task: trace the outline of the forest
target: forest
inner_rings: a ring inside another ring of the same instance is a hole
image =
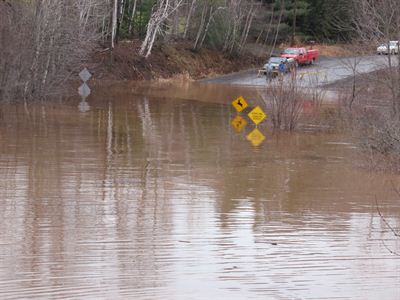
[[[18,1],[2,0],[0,4],[0,71],[0,100],[17,96],[24,99],[39,98],[52,94],[75,74],[82,64],[99,45],[110,52],[123,40],[136,40],[141,42],[136,54],[146,60],[151,54],[154,45],[182,42],[189,44],[194,53],[203,48],[210,48],[230,56],[240,55],[248,42],[267,46],[273,49],[281,42],[293,44],[313,41],[330,43],[349,42],[361,38],[365,41],[380,40],[390,33],[381,21],[389,13],[392,17],[391,21],[399,22],[399,8],[395,0],[376,1],[368,0],[188,0],[42,0]],[[371,19],[368,13],[375,14],[378,24],[369,24]]]

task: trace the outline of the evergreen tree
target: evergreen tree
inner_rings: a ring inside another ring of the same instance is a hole
[[[345,0],[307,0],[309,3],[309,13],[306,15],[302,29],[309,37],[321,40],[335,41],[340,40],[348,40],[351,36],[350,26],[352,10],[351,1]]]

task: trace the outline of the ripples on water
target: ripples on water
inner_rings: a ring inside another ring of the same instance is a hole
[[[206,102],[199,93],[200,102],[139,95],[131,90],[128,94],[95,95],[89,101],[92,110],[83,114],[78,112],[77,101],[71,104],[31,105],[28,111],[18,106],[2,106],[0,119],[0,299],[320,299],[400,299],[400,259],[388,252],[384,245],[398,251],[399,244],[379,217],[374,206],[375,194],[379,197],[383,212],[394,227],[399,228],[399,199],[390,187],[397,179],[386,175],[369,173],[356,169],[352,163],[355,153],[353,145],[340,136],[317,133],[273,134],[263,127],[267,140],[258,148],[252,147],[244,136],[251,126],[239,135],[229,126],[234,114],[229,104]],[[224,96],[223,88],[218,88],[219,98]],[[228,100],[233,96],[226,92]]]

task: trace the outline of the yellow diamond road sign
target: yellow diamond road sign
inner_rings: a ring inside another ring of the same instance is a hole
[[[265,136],[256,128],[246,136],[247,140],[251,142],[253,146],[258,146],[265,140]]]
[[[249,118],[257,125],[263,121],[267,116],[262,109],[258,106],[253,109],[253,110],[248,113]]]
[[[241,132],[243,128],[247,125],[247,121],[242,117],[238,115],[232,120],[231,124],[234,129],[239,133]]]
[[[248,107],[248,105],[245,99],[241,96],[239,97],[232,102],[232,104],[237,111],[237,112],[241,112],[243,110]]]

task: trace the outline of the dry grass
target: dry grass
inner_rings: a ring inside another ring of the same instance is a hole
[[[93,54],[91,64],[97,78],[105,79],[124,80],[146,80],[150,79],[163,80],[161,79],[182,80],[200,79],[215,74],[225,74],[239,71],[261,65],[265,61],[258,57],[247,54],[241,56],[227,57],[219,51],[205,48],[198,51],[193,51],[190,44],[186,42],[176,42],[173,44],[161,44],[157,45],[153,48],[152,53],[147,59],[139,56],[137,49],[140,44],[139,40],[121,43],[114,49],[113,61],[110,67],[109,52],[99,51]]]
[[[354,53],[352,50],[350,45],[344,44],[326,45],[328,44],[319,44],[314,46],[314,48],[319,49],[320,53],[320,55],[336,57],[344,57],[353,55]]]
[[[355,53],[352,50],[352,46],[348,44],[332,44],[316,43],[318,44],[306,45],[298,45],[298,47],[304,47],[308,49],[318,49],[319,51],[319,55],[325,56],[336,57],[343,57],[350,56]],[[279,45],[279,48],[283,49],[291,46],[287,43],[283,43]]]
[[[171,83],[180,82],[190,82],[195,80],[190,76],[191,75],[187,72],[184,72],[180,74],[176,74],[171,77],[167,78],[159,78],[155,81],[168,83],[173,82]]]

